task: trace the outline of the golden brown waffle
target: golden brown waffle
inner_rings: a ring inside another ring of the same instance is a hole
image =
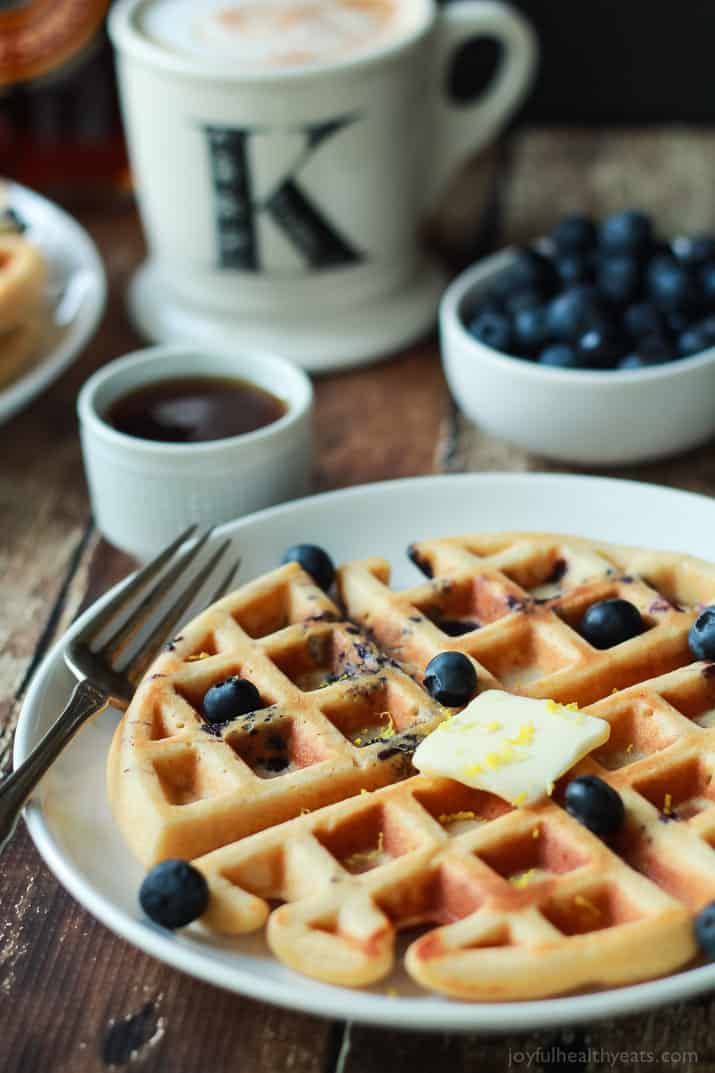
[[[715,601],[715,567],[691,557],[621,547],[550,534],[511,533],[428,541],[410,546],[411,557],[430,577],[422,584],[400,593],[389,589],[390,565],[382,558],[350,563],[338,571],[338,583],[349,617],[369,630],[383,650],[395,658],[418,679],[433,656],[448,649],[462,652],[474,659],[481,689],[496,688],[535,697],[585,705],[613,691],[684,665],[689,659],[687,632],[700,607]],[[587,607],[595,602],[619,596],[638,607],[647,629],[639,636],[606,651],[594,650],[575,629]],[[453,630],[475,627],[460,636],[451,636]]]
[[[267,939],[279,958],[308,976],[356,987],[383,979],[393,964],[395,932],[419,924],[433,927],[407,949],[406,968],[425,987],[459,997],[486,1000],[520,999],[648,979],[685,965],[694,955],[691,913],[715,895],[715,673],[711,664],[691,663],[686,634],[702,606],[715,601],[715,567],[688,557],[616,547],[547,534],[502,534],[421,543],[412,554],[433,577],[404,593],[390,590],[388,565],[382,560],[346,564],[337,577],[348,620],[295,564],[282,568],[227,597],[197,619],[155,665],[118,729],[109,763],[110,795],[125,837],[143,860],[198,855],[212,894],[206,923],[220,932],[241,933],[262,926],[275,899],[287,903],[269,915]],[[618,789],[626,807],[625,829],[607,845],[572,819],[555,799],[532,809],[513,809],[495,797],[448,780],[410,775],[409,758],[419,739],[447,715],[419,686],[428,659],[447,648],[463,651],[476,661],[480,689],[497,688],[584,705],[613,725],[610,740],[576,770],[596,772]],[[595,651],[574,629],[589,604],[618,594],[638,605],[647,628],[643,634],[607,651]],[[199,701],[208,686],[238,672],[253,681],[270,707],[208,733],[199,714]]]
[[[288,564],[224,598],[193,621],[154,664],[138,690],[115,735],[108,764],[108,793],[124,838],[147,866],[167,857],[190,858],[301,813],[405,777],[410,771],[410,757],[420,734],[431,730],[446,712],[396,666],[383,658],[355,625],[342,621],[337,607],[296,564]],[[266,708],[217,728],[209,726],[199,712],[206,689],[232,675],[242,675],[256,684]],[[391,745],[399,737],[400,749]]]
[[[207,878],[212,896],[205,923],[216,931],[232,934],[258,929],[268,918],[270,901],[285,901],[268,919],[267,938],[276,956],[299,972],[341,986],[362,986],[382,980],[393,967],[396,931],[426,924],[433,928],[409,945],[404,959],[408,973],[425,988],[463,999],[498,1001],[538,998],[588,988],[624,985],[665,974],[686,965],[696,954],[691,914],[715,897],[715,687],[713,664],[697,663],[607,697],[585,710],[612,723],[611,740],[557,784],[555,799],[533,808],[513,808],[494,796],[448,780],[416,775],[398,784],[336,804],[218,850],[195,862]],[[570,777],[594,772],[619,790],[627,812],[623,831],[607,845],[567,814],[558,803]]]

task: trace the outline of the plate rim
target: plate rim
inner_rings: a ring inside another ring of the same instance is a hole
[[[17,193],[23,202],[42,206],[42,211],[53,214],[72,237],[84,263],[83,270],[88,273],[92,281],[87,296],[88,305],[81,319],[71,325],[66,335],[57,346],[53,347],[31,369],[0,391],[0,426],[6,423],[54,383],[81,355],[96,331],[106,308],[108,289],[106,273],[100,253],[90,234],[71,213],[37,191],[11,180],[7,180],[8,202],[11,206]]]
[[[66,858],[47,825],[40,802],[30,801],[23,813],[31,838],[47,866],[72,897],[115,934],[177,970],[238,994],[323,1018],[405,1030],[440,1031],[505,1034],[628,1015],[685,999],[715,988],[715,965],[707,965],[641,983],[579,995],[503,1003],[473,1003],[443,998],[438,1007],[430,1007],[431,995],[395,997],[309,981],[320,988],[320,994],[300,985],[306,978],[291,973],[285,982],[263,977],[240,965],[240,952],[232,965],[213,957],[211,949],[189,946],[181,937],[132,916],[94,889],[91,884]],[[386,494],[410,486],[418,492],[446,482],[470,484],[578,483],[636,486],[654,495],[663,494],[715,504],[702,494],[641,481],[567,473],[512,473],[490,472],[401,478],[323,492],[269,508],[226,523],[216,529],[215,536],[238,535],[242,529],[261,524],[305,505],[321,504],[328,500],[353,498],[372,493]],[[62,658],[61,650],[68,637],[82,626],[87,617],[129,581],[127,577],[94,602],[49,649],[36,669],[21,707],[13,748],[14,767],[21,763],[34,741],[28,724],[50,669]]]

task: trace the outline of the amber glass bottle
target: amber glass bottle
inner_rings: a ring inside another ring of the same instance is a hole
[[[100,192],[103,187],[115,187],[126,179],[126,160],[120,124],[111,52],[104,31],[104,22],[111,0],[0,0],[0,174],[44,190]]]

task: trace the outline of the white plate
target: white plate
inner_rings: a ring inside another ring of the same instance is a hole
[[[112,930],[163,961],[221,987],[314,1014],[412,1029],[500,1032],[549,1026],[613,1016],[684,998],[715,986],[715,965],[698,968],[661,980],[613,991],[559,999],[495,1005],[461,1003],[422,993],[400,972],[371,991],[351,991],[315,982],[297,975],[272,958],[260,938],[224,942],[194,927],[174,936],[143,920],[135,898],[143,872],[129,855],[112,820],[104,789],[105,758],[117,718],[109,713],[85,729],[47,776],[37,802],[28,806],[26,817],[31,835],[49,867],[77,900]],[[380,553],[393,561],[396,584],[414,583],[417,573],[405,556],[405,546],[413,539],[468,532],[509,529],[548,530],[712,556],[715,502],[699,496],[632,482],[558,475],[509,475],[493,474],[402,480],[318,496],[262,512],[225,526],[221,533],[232,535],[243,556],[242,580],[247,580],[277,564],[285,547],[300,540],[322,543],[337,560]],[[15,763],[20,762],[63,705],[73,684],[57,645],[40,664],[24,705],[15,742]],[[400,997],[387,997],[387,986],[396,987]]]
[[[0,392],[0,425],[6,421],[48,387],[80,354],[95,330],[104,309],[106,298],[106,281],[102,262],[94,244],[84,229],[66,212],[36,193],[18,184],[8,183],[7,188],[7,204],[16,211],[27,227],[26,234],[42,251],[47,261],[49,271],[48,290],[56,331],[56,340],[48,346],[29,371]]]

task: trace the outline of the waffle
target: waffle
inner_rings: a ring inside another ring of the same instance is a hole
[[[406,950],[405,969],[425,988],[463,999],[498,1001],[526,999],[634,982],[673,972],[695,957],[691,914],[715,896],[715,666],[691,661],[686,634],[702,606],[715,601],[715,568],[694,558],[617,547],[547,534],[500,534],[420,543],[411,549],[428,580],[402,593],[389,588],[389,565],[378,559],[349,563],[338,572],[338,590],[348,618],[294,565],[282,568],[221,601],[188,627],[144,682],[117,732],[110,759],[110,795],[127,840],[147,862],[165,856],[195,856],[212,892],[204,924],[223,934],[242,934],[265,925],[273,953],[299,972],[337,985],[364,986],[383,980],[394,964],[397,931],[428,927]],[[428,659],[449,648],[467,653],[476,663],[480,689],[496,688],[578,704],[612,724],[610,740],[556,785],[553,800],[517,810],[491,795],[448,780],[410,774],[409,757],[423,734],[449,715],[418,686]],[[627,812],[623,830],[605,844],[561,808],[564,785],[574,774],[596,773],[620,792]],[[196,703],[208,685],[240,670],[275,707],[227,725],[215,736],[203,730]],[[595,651],[574,629],[589,604],[620,595],[638,606],[647,629],[609,651]],[[290,725],[291,761],[279,777],[261,781],[244,743],[262,719]]]
[[[341,620],[338,608],[295,563],[285,565],[219,601],[186,627],[155,662],[141,684],[114,737],[108,765],[109,796],[125,839],[142,862],[149,865],[171,856],[188,859],[309,810],[403,778],[410,772],[410,756],[421,734],[432,730],[446,712],[395,664],[383,656],[355,624]],[[202,697],[211,685],[238,673],[254,682],[266,707],[218,728],[208,725],[200,715]],[[399,736],[400,749],[392,749],[391,740]]]

